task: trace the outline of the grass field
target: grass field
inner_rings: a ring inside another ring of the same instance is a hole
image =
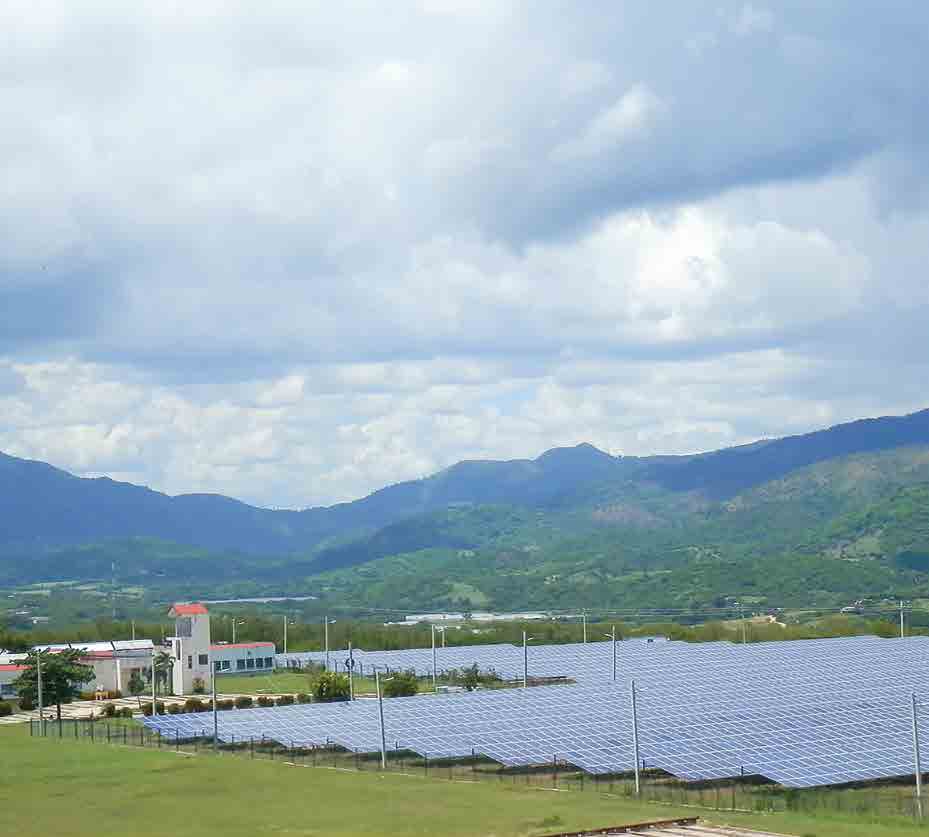
[[[613,798],[601,793],[558,792],[504,785],[458,782],[398,774],[357,773],[321,768],[298,768],[278,762],[252,761],[234,756],[184,756],[170,752],[65,740],[29,738],[25,727],[0,728],[0,759],[5,768],[0,790],[0,809],[5,832],[20,835],[56,835],[62,837],[96,837],[102,834],[131,834],[140,837],[161,837],[167,833],[181,837],[233,837],[264,834],[329,837],[409,837],[413,835],[521,837],[671,816],[704,814],[711,821],[754,826],[765,830],[809,837],[882,837],[929,834],[929,830],[903,821],[865,821],[855,815],[812,817],[784,814],[748,816],[686,810]]]
[[[306,673],[277,671],[266,674],[246,675],[222,675],[217,678],[217,689],[224,693],[263,694],[289,693],[293,694],[310,691],[311,676]],[[354,685],[357,693],[375,693],[375,684],[371,678],[354,677]]]

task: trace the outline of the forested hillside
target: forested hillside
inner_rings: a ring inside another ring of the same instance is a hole
[[[463,462],[427,478],[388,487],[354,503],[301,511],[265,511],[216,495],[169,495],[105,479],[83,480],[47,465],[0,455],[0,582],[10,585],[44,580],[107,579],[116,565],[121,583],[189,591],[316,592],[360,604],[397,607],[544,608],[631,604],[673,606],[703,605],[735,597],[769,603],[842,603],[860,598],[929,595],[929,410],[908,416],[861,421],[809,434],[687,457],[614,457],[588,445],[552,450],[534,460]]]

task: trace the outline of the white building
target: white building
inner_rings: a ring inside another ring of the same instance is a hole
[[[16,694],[12,684],[15,679],[25,670],[25,666],[17,662],[10,660],[0,660],[0,700],[5,700],[14,698]]]
[[[273,670],[275,660],[276,648],[274,642],[247,642],[245,643],[219,643],[211,645],[210,651],[217,674],[249,674],[260,673]]]
[[[150,682],[153,644],[151,640],[131,640],[57,644],[37,646],[33,649],[52,654],[68,650],[76,650],[81,653],[80,662],[93,668],[93,679],[81,685],[81,691],[94,692],[98,691],[130,693],[129,684],[134,674],[138,674],[143,682]],[[26,654],[0,654],[0,699],[13,697],[12,681],[25,669]]]
[[[210,618],[206,608],[202,603],[174,604],[168,614],[175,618],[175,635],[168,639],[174,661],[172,670],[174,695],[192,694],[197,689],[208,690],[210,686]]]

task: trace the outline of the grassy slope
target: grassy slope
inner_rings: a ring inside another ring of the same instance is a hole
[[[217,679],[217,688],[221,693],[268,694],[309,692],[312,679],[311,675],[277,670],[271,674],[265,674],[248,676],[238,675],[223,675]],[[374,692],[374,680],[356,676],[354,685],[358,692]]]
[[[533,835],[684,814],[667,806],[637,804],[588,792],[550,792],[489,784],[451,783],[419,776],[358,774],[323,769],[301,768],[231,756],[220,758],[179,756],[169,751],[143,750],[80,742],[30,739],[22,727],[0,729],[0,760],[9,767],[0,786],[0,804],[5,833],[70,837],[124,833],[145,837],[171,833],[177,837],[198,837],[266,834],[405,837],[415,835]],[[926,833],[907,822],[867,822],[860,816],[810,818],[791,814],[758,816],[714,814],[709,819],[787,833],[836,837],[881,837]]]

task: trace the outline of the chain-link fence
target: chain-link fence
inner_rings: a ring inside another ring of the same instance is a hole
[[[362,771],[386,771],[456,781],[481,782],[576,791],[631,798],[637,794],[633,774],[590,775],[562,761],[554,753],[550,763],[529,768],[508,768],[476,754],[469,758],[431,759],[428,755],[395,749],[386,752],[386,767],[382,767],[380,753],[350,751],[337,746],[301,747],[261,738],[252,738],[215,745],[210,737],[187,739],[164,737],[133,720],[119,719],[31,721],[28,734],[56,739],[174,751],[187,754],[278,761],[297,766]],[[705,810],[745,812],[800,812],[808,815],[827,814],[850,814],[872,818],[904,818],[921,822],[913,782],[897,781],[877,782],[837,788],[789,789],[752,776],[709,782],[684,782],[659,771],[647,770],[640,773],[640,800]]]

